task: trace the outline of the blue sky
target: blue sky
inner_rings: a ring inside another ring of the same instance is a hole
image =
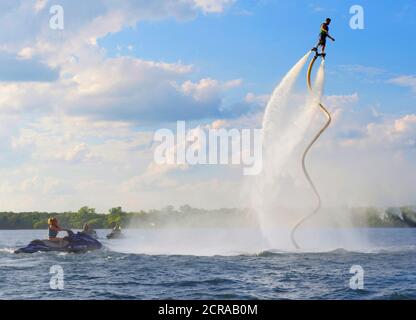
[[[335,44],[329,41],[327,49],[325,103],[334,115],[334,123],[320,142],[312,159],[314,172],[331,185],[336,185],[348,196],[339,204],[335,188],[322,195],[326,202],[336,205],[353,204],[357,205],[414,203],[414,182],[416,175],[416,67],[414,59],[416,28],[416,4],[414,0],[385,1],[263,0],[87,0],[2,0],[0,4],[0,175],[0,210],[75,210],[86,204],[103,211],[118,204],[129,210],[136,210],[186,204],[210,208],[244,206],[240,192],[244,183],[240,168],[228,166],[214,167],[165,167],[154,164],[153,133],[159,128],[175,128],[177,120],[186,120],[188,129],[227,128],[259,128],[269,95],[285,74],[317,41],[320,25],[326,17],[332,17],[331,33],[336,39]],[[350,7],[356,3],[364,8],[365,30],[353,30],[349,27]],[[54,30],[49,27],[50,7],[57,4],[63,6],[65,21],[65,30]],[[305,90],[303,81],[298,86]]]
[[[327,94],[346,94],[357,91],[363,99],[363,103],[379,105],[383,112],[401,112],[401,108],[408,110],[415,101],[408,89],[390,85],[385,81],[397,75],[407,74],[416,69],[416,63],[413,57],[416,50],[416,44],[412,39],[416,37],[415,25],[416,3],[412,1],[384,1],[382,6],[378,1],[359,1],[365,11],[365,30],[352,30],[349,26],[350,17],[349,10],[354,1],[318,1],[296,0],[294,1],[242,1],[226,12],[214,15],[200,14],[197,19],[182,21],[171,19],[164,21],[141,22],[136,26],[115,34],[109,35],[100,41],[110,55],[120,54],[118,47],[122,47],[122,52],[146,59],[161,61],[180,61],[197,66],[199,75],[223,79],[236,78],[244,78],[245,84],[241,91],[252,90],[258,93],[269,93],[278,81],[300,56],[316,42],[320,24],[327,16],[332,18],[331,32],[337,41],[333,43],[329,41],[327,65],[328,77],[326,90]],[[363,68],[347,72],[344,66],[363,66]],[[127,48],[130,44],[135,48],[131,53]]]

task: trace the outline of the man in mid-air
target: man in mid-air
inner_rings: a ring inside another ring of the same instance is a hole
[[[319,41],[316,47],[315,47],[311,50],[314,51],[317,53],[318,53],[318,49],[320,45],[322,47],[322,51],[321,54],[325,54],[326,43],[326,39],[327,37],[331,39],[332,41],[336,41],[335,40],[332,36],[329,35],[329,26],[331,22],[331,18],[327,18],[325,22],[321,25],[321,30],[319,36]]]

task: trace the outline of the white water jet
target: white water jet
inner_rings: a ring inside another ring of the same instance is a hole
[[[294,250],[294,244],[291,240],[291,232],[296,224],[303,219],[295,238],[301,244],[303,251],[325,251],[339,248],[350,249],[359,249],[368,246],[366,237],[353,230],[348,228],[352,226],[348,213],[341,209],[322,209],[317,203],[317,198],[302,169],[302,157],[307,147],[324,125],[325,121],[320,104],[322,98],[325,79],[325,61],[323,60],[318,70],[311,90],[299,93],[294,91],[294,85],[310,54],[306,54],[288,73],[274,91],[266,108],[263,121],[263,172],[251,180],[249,189],[252,209],[258,221],[262,234],[268,245],[267,249],[289,251]],[[310,176],[319,191],[334,187],[321,184],[318,173],[314,170],[315,166],[309,164],[316,148],[312,148],[308,154],[306,165]]]
[[[252,206],[257,215],[262,232],[271,247],[275,249],[285,249],[292,248],[290,240],[290,229],[299,218],[306,214],[309,207],[313,205],[313,198],[301,172],[301,155],[310,135],[308,132],[319,110],[319,104],[323,92],[324,80],[324,64],[321,65],[316,77],[313,93],[306,92],[302,94],[294,93],[294,85],[310,54],[309,52],[291,69],[274,91],[267,105],[263,121],[263,172],[255,179],[251,189]]]

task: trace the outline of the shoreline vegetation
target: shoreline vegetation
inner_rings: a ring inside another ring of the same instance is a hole
[[[255,220],[249,213],[249,209],[227,209],[207,210],[194,208],[188,205],[177,208],[170,206],[160,210],[154,210],[134,212],[126,212],[120,207],[111,208],[107,213],[97,213],[95,209],[85,206],[74,212],[57,213],[53,212],[23,212],[19,213],[9,212],[0,212],[0,230],[41,229],[47,229],[47,218],[52,217],[58,218],[60,225],[67,228],[76,229],[81,229],[85,223],[96,229],[109,229],[118,224],[124,228],[160,228],[173,226],[180,227],[243,227],[255,224]],[[350,227],[391,228],[416,228],[416,206],[382,208],[372,207],[364,208],[332,209],[328,208],[324,210],[333,216],[335,211],[342,211],[345,218],[346,213],[350,221]]]

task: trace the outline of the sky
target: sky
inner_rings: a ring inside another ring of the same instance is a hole
[[[94,0],[84,1],[4,0],[0,3],[0,194],[0,211],[66,211],[88,205],[102,212],[114,206],[121,206],[127,210],[138,210],[185,204],[205,208],[245,206],[239,191],[243,178],[240,169],[231,166],[161,167],[153,162],[154,132],[162,128],[174,128],[178,120],[185,120],[190,128],[258,128],[269,95],[289,69],[316,43],[320,25],[328,17],[332,18],[330,32],[336,39],[327,46],[325,102],[334,114],[335,123],[324,138],[313,163],[317,173],[331,172],[323,177],[326,184],[340,186],[325,195],[328,203],[348,205],[400,205],[415,203],[416,141],[416,63],[414,59],[416,28],[416,4],[414,0],[359,1],[289,0],[172,0],[136,1]],[[50,29],[50,7],[59,4],[64,10],[64,30]],[[351,29],[351,5],[360,5],[364,10],[364,29]],[[345,196],[339,201],[341,189]]]

